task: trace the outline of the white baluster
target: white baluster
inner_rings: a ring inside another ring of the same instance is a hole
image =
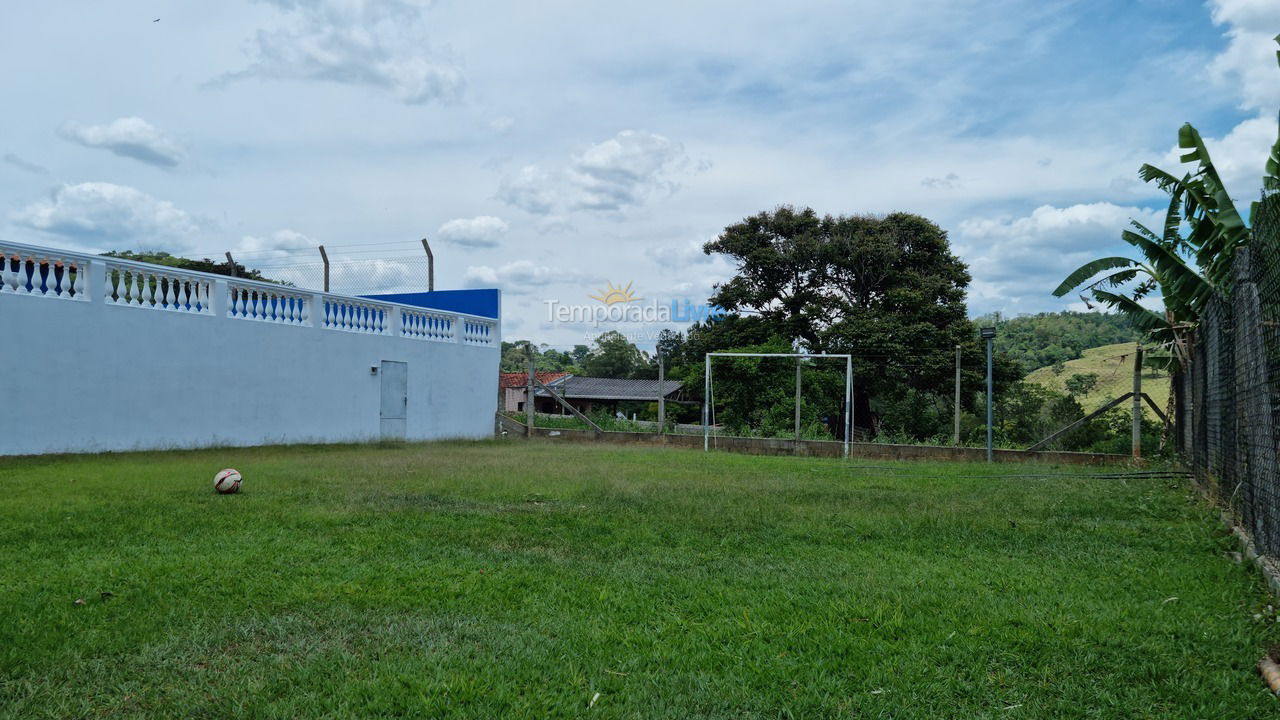
[[[16,293],[16,271],[12,269],[12,259],[7,251],[0,250],[0,293]]]

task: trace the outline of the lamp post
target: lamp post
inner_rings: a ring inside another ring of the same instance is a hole
[[[987,327],[980,330],[980,336],[986,341],[987,371],[986,378],[987,384],[986,393],[987,407],[986,430],[986,441],[987,461],[991,462],[993,458],[993,398],[992,389],[993,383],[992,360],[993,341],[996,334],[996,327]]]

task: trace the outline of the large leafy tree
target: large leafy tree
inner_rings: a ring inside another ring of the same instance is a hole
[[[645,373],[650,363],[648,356],[640,350],[623,335],[616,331],[608,331],[596,337],[595,346],[581,362],[581,369],[586,376],[595,377],[628,378]]]
[[[820,217],[812,210],[783,207],[753,216],[726,228],[722,235],[704,246],[704,252],[726,254],[738,265],[735,277],[719,286],[709,301],[739,316],[733,329],[753,331],[722,347],[764,343],[771,338],[812,351],[855,354],[855,415],[865,428],[875,399],[910,388],[937,398],[948,396],[954,378],[953,347],[965,346],[967,367],[979,365],[979,352],[963,298],[970,278],[966,265],[951,253],[946,233],[930,220],[907,213]],[[972,388],[979,384],[978,372],[966,370],[965,381]],[[1018,374],[1016,367],[1005,367],[1001,375]]]

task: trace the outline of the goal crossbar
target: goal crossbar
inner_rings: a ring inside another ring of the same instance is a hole
[[[758,353],[713,352],[704,354],[704,396],[702,417],[704,434],[704,451],[710,451],[710,420],[712,412],[712,357],[734,357],[738,358],[761,357],[769,357],[805,359],[845,359],[845,397],[843,417],[844,430],[843,447],[843,455],[847,459],[849,455],[853,421],[853,379],[851,354],[805,353]],[[798,419],[801,399],[799,388],[799,373],[797,375],[796,413]],[[798,433],[795,440],[798,448],[800,440]]]

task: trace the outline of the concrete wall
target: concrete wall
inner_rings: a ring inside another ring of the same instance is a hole
[[[957,447],[902,445],[854,442],[850,447],[850,457],[864,459],[984,462],[986,458],[986,449]],[[713,437],[713,450],[762,455],[794,455],[820,457],[843,457],[843,443],[836,441],[800,441],[764,438]],[[630,432],[606,432],[598,434],[589,430],[535,428],[533,437],[548,440],[593,442],[600,441],[633,444],[654,444],[703,449],[702,435],[665,434]],[[1125,463],[1130,460],[1128,455],[1051,451],[1029,451],[996,449],[993,453],[994,460],[1000,462],[1032,462],[1081,465]],[[527,435],[526,425],[504,417],[498,425],[511,436]]]
[[[0,244],[0,388],[0,455],[206,446],[368,440],[380,438],[381,373],[370,372],[383,361],[407,362],[406,438],[410,439],[478,438],[492,435],[500,348],[496,321],[411,307],[311,292],[96,257]]]

